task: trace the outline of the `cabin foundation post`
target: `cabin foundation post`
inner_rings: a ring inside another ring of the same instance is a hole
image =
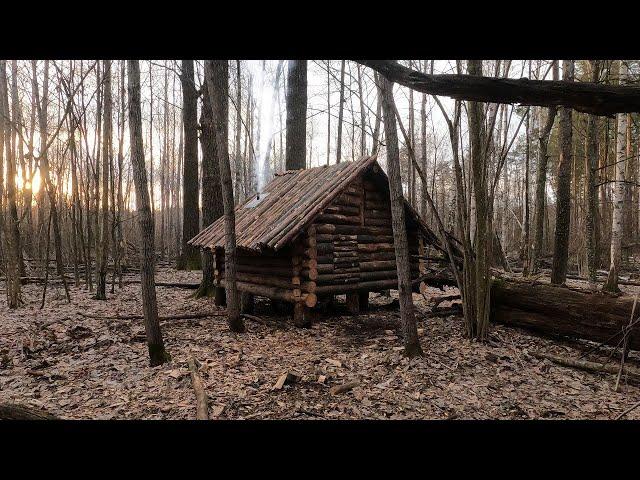
[[[319,309],[316,307],[310,307],[304,306],[303,316],[304,322],[306,326],[310,327],[319,320]]]
[[[293,304],[282,300],[271,298],[271,305],[274,312],[278,315],[288,316],[293,314]]]
[[[358,293],[359,299],[359,307],[360,311],[368,311],[369,309],[369,291],[362,291]]]
[[[226,306],[226,294],[225,289],[221,286],[223,277],[224,269],[224,256],[218,248],[213,251],[214,263],[214,304],[217,306]]]
[[[252,314],[254,311],[254,295],[250,293],[246,292],[240,292],[240,309],[241,313]]]
[[[359,303],[360,296],[360,292],[350,292],[346,294],[346,304],[349,311],[352,315],[358,315],[360,312],[360,301]]]
[[[305,306],[303,302],[295,302],[293,310],[293,322],[296,327],[304,328],[310,326],[307,322],[308,318],[305,319],[304,310],[305,312]]]
[[[224,288],[220,287],[215,287],[214,290],[214,304],[217,306],[226,306],[226,293]]]

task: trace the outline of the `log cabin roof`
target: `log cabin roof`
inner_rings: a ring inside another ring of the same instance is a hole
[[[256,195],[251,196],[235,208],[236,235],[237,248],[259,252],[265,250],[277,251],[291,242],[356,178],[368,171],[372,171],[379,182],[384,186],[388,185],[388,178],[377,163],[376,156],[365,156],[355,161],[301,170],[287,171],[277,175],[265,187],[258,199]],[[225,248],[224,217],[221,217],[193,238],[187,243],[202,248]],[[408,220],[416,222],[429,243],[441,250],[439,240],[405,199],[405,203]]]

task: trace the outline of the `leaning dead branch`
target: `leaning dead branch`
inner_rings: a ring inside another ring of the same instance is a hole
[[[593,372],[617,374],[619,370],[617,366],[569,358],[546,353],[534,352],[533,354],[536,358],[549,360],[559,365]],[[625,372],[629,383],[640,384],[640,369],[627,366]]]

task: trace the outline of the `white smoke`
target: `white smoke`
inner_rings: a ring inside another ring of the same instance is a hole
[[[274,132],[274,123],[273,100],[275,92],[273,86],[273,77],[277,63],[278,62],[272,61],[249,60],[247,63],[253,79],[252,86],[252,95],[256,102],[256,106],[260,129],[259,134],[260,141],[256,148],[256,152],[254,170],[256,174],[257,184],[257,191],[261,192],[268,179],[269,171],[269,167],[265,161],[268,155],[268,151]],[[271,75],[267,74],[271,71]]]

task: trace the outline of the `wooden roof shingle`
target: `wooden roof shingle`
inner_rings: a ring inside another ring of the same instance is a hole
[[[352,162],[347,162],[301,170],[289,171],[276,175],[274,179],[267,184],[259,199],[254,195],[235,208],[236,234],[236,243],[238,248],[259,252],[266,249],[277,251],[286,245],[308,226],[351,182],[375,164],[377,165],[376,156],[366,156]],[[202,248],[225,248],[224,217],[221,217],[193,238],[187,243]],[[437,238],[410,206],[408,212],[432,241],[439,243]],[[378,165],[378,170],[386,177]]]

